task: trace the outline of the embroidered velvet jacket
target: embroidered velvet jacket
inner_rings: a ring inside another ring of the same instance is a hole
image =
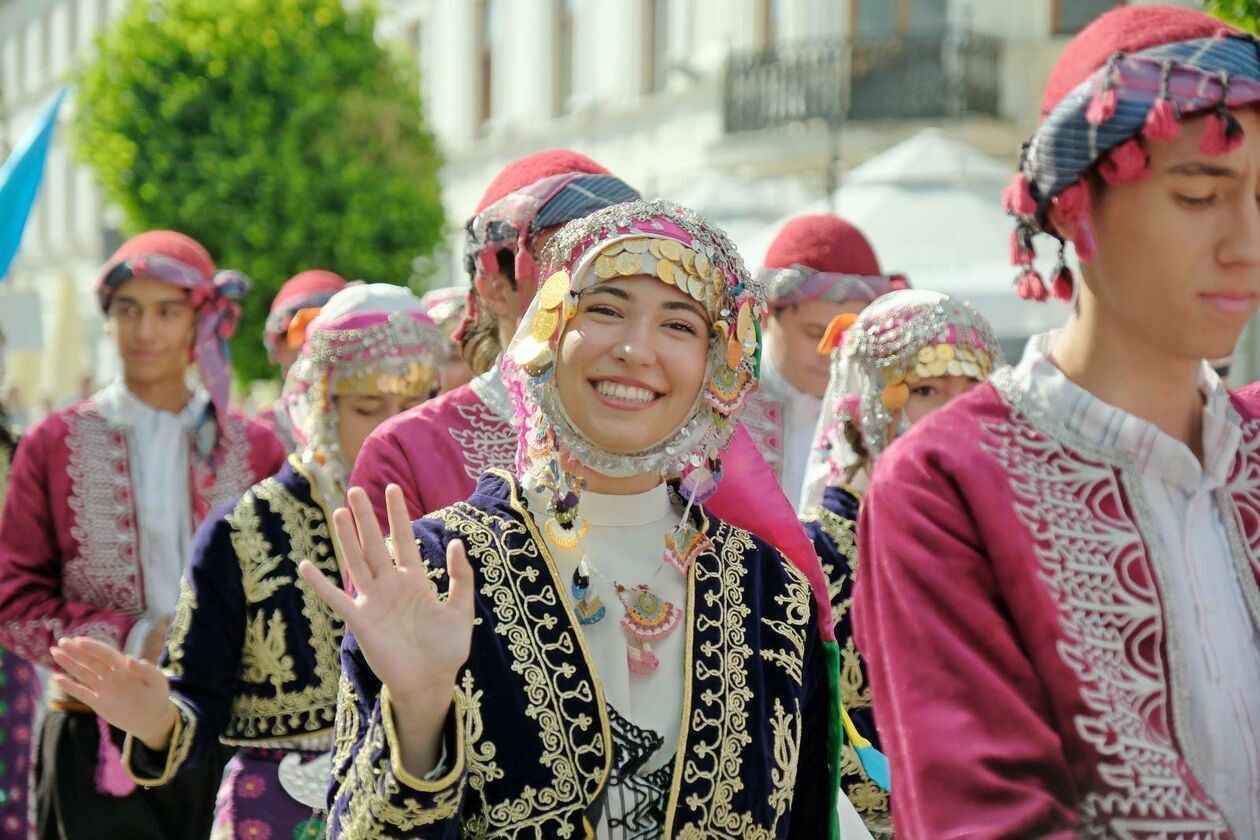
[[[165,756],[156,756],[128,736],[123,762],[137,783],[164,785],[181,766],[198,762],[216,742],[259,747],[294,747],[300,740],[331,733],[335,717],[343,624],[298,574],[298,564],[307,558],[340,585],[342,576],[330,531],[330,504],[320,497],[295,456],[276,475],[257,484],[216,517],[205,521],[195,536],[192,558],[168,636],[162,666],[169,679],[178,721]]]
[[[1143,495],[1140,471],[1129,455],[1094,444],[1035,409],[1007,369],[917,425],[882,456],[862,509],[858,538],[862,564],[853,614],[859,647],[867,654],[874,705],[892,771],[896,828],[911,837],[1024,837],[1229,838],[1233,832],[1200,780],[1202,759],[1176,723],[1187,718],[1184,678],[1169,642],[1168,553]],[[1260,424],[1255,401],[1233,396],[1243,438],[1225,486],[1215,492],[1233,551],[1238,582],[1254,624],[1260,631]]]
[[[825,487],[821,504],[800,519],[813,543],[827,578],[837,643],[840,651],[840,688],[842,701],[856,729],[878,749],[880,743],[873,716],[865,663],[859,654],[853,637],[851,609],[858,562],[856,530],[861,498],[848,487]],[[849,799],[867,827],[874,835],[887,834],[892,831],[889,797],[865,772],[852,745],[846,741],[842,747],[841,790]]]
[[[28,431],[15,455],[0,533],[0,643],[27,660],[52,667],[49,647],[62,636],[86,635],[121,648],[134,622],[145,610],[145,592],[127,429],[101,411],[92,397],[49,416]],[[263,425],[232,412],[226,424],[226,436],[207,453],[190,439],[190,494],[194,524],[278,468],[284,457],[278,440]]]
[[[448,586],[443,564],[448,540],[463,539],[476,575],[476,618],[470,658],[458,677],[447,745],[449,773],[426,782],[401,767],[388,697],[349,632],[343,645],[343,677],[337,722],[330,828],[331,838],[590,837],[600,814],[612,757],[609,715],[566,590],[523,502],[518,483],[501,471],[485,474],[470,498],[414,523],[415,535],[440,593]],[[827,761],[830,691],[808,582],[776,549],[697,510],[695,520],[715,545],[691,566],[685,610],[688,683],[681,736],[665,818],[665,837],[714,838],[821,838],[829,836],[834,812],[835,776]]]

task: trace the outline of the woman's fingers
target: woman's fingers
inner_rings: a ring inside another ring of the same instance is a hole
[[[473,609],[474,575],[462,540],[454,539],[447,544],[446,564],[450,580],[448,603],[454,606],[465,616],[471,616]]]
[[[73,637],[60,640],[59,646],[82,662],[90,659],[96,664],[97,670],[107,670],[123,666],[128,657],[117,649],[96,639],[89,637]]]
[[[300,563],[298,571],[301,576],[315,592],[318,597],[338,614],[349,625],[356,611],[354,599],[325,576],[321,570],[308,560],[304,560]]]
[[[142,683],[147,689],[166,683],[166,677],[156,665],[147,661],[128,657],[127,670],[132,677]]]
[[[342,561],[351,586],[357,591],[363,591],[365,587],[370,589],[374,578],[364,560],[353,516],[347,508],[339,508],[333,514],[333,524],[341,551]]]
[[[393,565],[376,517],[366,494],[361,488],[353,487],[347,492],[347,502],[353,514],[364,559],[373,578],[393,569]]]
[[[412,528],[410,515],[407,509],[404,495],[399,485],[391,484],[386,488],[385,495],[388,518],[395,557],[400,568],[422,570],[419,551]]]
[[[69,696],[78,701],[94,708],[99,699],[97,694],[81,684],[63,674],[55,673],[51,675],[56,685]]]
[[[108,671],[96,668],[91,661],[81,661],[70,653],[59,647],[53,647],[50,651],[52,658],[62,670],[80,684],[91,686],[99,685]]]

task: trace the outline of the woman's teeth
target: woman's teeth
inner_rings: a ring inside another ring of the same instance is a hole
[[[656,393],[647,389],[624,385],[608,381],[598,381],[595,386],[598,392],[605,396],[622,401],[645,403],[650,402],[657,397]]]

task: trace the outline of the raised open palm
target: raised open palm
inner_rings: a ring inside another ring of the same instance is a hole
[[[446,568],[450,581],[447,599],[440,600],[422,562],[400,487],[391,484],[386,491],[386,502],[396,561],[390,554],[364,490],[353,487],[346,496],[351,510],[338,509],[332,519],[355,594],[348,595],[307,560],[300,565],[301,575],[325,603],[338,613],[348,626],[373,671],[397,701],[438,701],[452,697],[457,672],[468,658],[473,624],[473,574],[461,541],[452,541],[447,548]]]
[[[152,748],[161,749],[169,738],[175,719],[167,678],[156,666],[149,662],[129,656],[97,640],[86,637],[74,637],[61,640],[51,651],[52,658],[66,673],[54,674],[53,679],[68,695],[89,706],[101,717],[114,726],[136,736]]]

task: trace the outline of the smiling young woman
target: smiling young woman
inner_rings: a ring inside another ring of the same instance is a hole
[[[330,836],[470,836],[591,836],[709,836],[736,823],[752,837],[827,837],[835,830],[837,754],[828,729],[837,725],[828,603],[808,582],[817,569],[800,569],[774,548],[706,512],[738,414],[755,385],[764,297],[724,235],[692,212],[661,201],[614,206],[562,228],[547,251],[546,279],[505,354],[504,373],[521,432],[517,473],[489,471],[469,499],[410,524],[398,489],[389,490],[392,559],[364,496],[352,489],[349,512],[336,515],[341,544],[349,547],[353,599],[304,566],[303,574],[348,623]],[[774,485],[742,488],[751,506],[755,494],[779,491]]]

